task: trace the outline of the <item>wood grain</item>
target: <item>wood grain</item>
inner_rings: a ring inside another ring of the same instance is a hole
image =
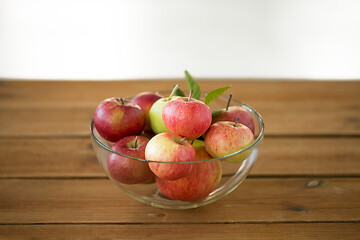
[[[265,124],[265,135],[355,135],[360,135],[360,104],[339,102],[317,103],[303,103],[283,102],[279,103],[263,102],[253,102],[252,105],[263,117]],[[37,107],[29,108],[25,107],[11,108],[0,108],[0,137],[17,137],[40,136],[44,137],[63,136],[89,136],[90,132],[89,127],[96,105],[91,107],[81,106]]]
[[[36,239],[91,239],[162,239],[166,240],[171,239],[178,240],[189,239],[202,239],[206,240],[215,239],[246,239],[250,240],[269,239],[285,240],[310,239],[327,239],[325,240],[337,239],[358,240],[360,235],[360,223],[315,223],[311,224],[303,223],[290,223],[278,224],[273,224],[177,224],[162,224],[156,225],[152,224],[144,225],[128,225],[106,224],[95,225],[91,224],[71,225],[67,224],[55,225],[4,225],[0,226],[0,239],[8,240],[27,239],[31,240]]]
[[[183,89],[187,88],[183,79],[123,81],[7,81],[3,79],[0,84],[0,239],[119,239],[185,239],[359,239],[360,233],[360,125],[360,81],[267,81],[248,79],[197,79],[204,92],[232,84],[228,92],[235,98],[248,104],[261,113],[265,123],[265,137],[260,155],[250,176],[232,193],[210,205],[190,210],[167,210],[148,206],[129,197],[108,180],[99,165],[91,146],[89,126],[95,108],[101,100],[114,96],[131,96],[143,91],[169,90],[178,82]]]
[[[20,224],[27,223],[163,223],[198,223],[285,222],[305,222],[324,221],[328,222],[345,221],[360,221],[360,178],[330,178],[316,179],[315,184],[312,178],[254,178],[246,179],[233,193],[212,204],[192,210],[168,210],[155,208],[136,201],[127,196],[108,180],[103,179],[81,180],[28,180],[12,179],[0,180],[0,224],[6,224],[15,223]]]
[[[326,138],[322,137],[318,138],[305,137],[291,138],[274,138],[270,137],[264,139],[260,155],[250,175],[257,176],[360,176],[360,147],[360,138],[340,138]],[[85,138],[4,138],[0,139],[0,178],[28,177],[32,178],[57,177],[106,177],[98,163],[91,145],[91,139],[87,137]]]
[[[10,138],[0,139],[0,162],[2,167],[0,169],[0,177],[37,177],[41,178],[46,177],[89,177],[100,176],[105,177],[105,174],[99,165],[92,147],[90,137],[88,138],[23,138],[25,139]]]
[[[153,80],[149,81],[145,80],[119,81],[5,81],[7,80],[0,81],[0,95],[1,101],[0,106],[13,106],[23,104],[26,106],[33,105],[41,105],[62,104],[66,103],[75,105],[79,103],[84,103],[97,104],[105,98],[116,96],[124,97],[133,95],[143,91],[149,91],[170,90],[175,84],[179,83],[181,88],[185,90],[187,89],[186,83],[180,79],[166,79],[162,80]],[[358,102],[359,99],[360,81],[292,81],[280,80],[270,81],[237,79],[202,79],[198,81],[201,89],[205,92],[221,87],[231,85],[232,87],[226,92],[233,94],[234,98],[241,100],[250,104],[255,101],[287,102],[291,101],[300,102],[318,102],[339,101]]]
[[[360,172],[360,149],[356,146],[360,146],[360,138],[356,138],[336,137],[332,138],[320,137],[309,137],[289,138],[285,137],[277,138],[268,138],[264,137],[261,152],[252,172],[252,174],[257,176],[268,175],[304,175],[359,176]]]
[[[284,82],[252,82],[230,81],[219,82],[215,81],[206,81],[202,83],[208,89],[213,89],[220,86],[233,85],[231,91],[235,98],[242,100],[259,111],[265,120],[265,132],[269,135],[360,135],[360,82],[346,82],[342,83],[296,82],[292,84]],[[94,111],[98,103],[105,98],[112,96],[125,95],[132,95],[144,90],[152,91],[171,88],[175,83],[174,81],[159,81],[148,84],[144,82],[89,82],[85,84],[80,82],[56,82],[52,83],[46,82],[4,82],[0,86],[0,95],[2,99],[0,103],[0,136],[20,137],[25,136],[85,136],[89,134],[89,124]]]
[[[0,136],[11,137],[20,137],[39,136],[43,137],[66,136],[89,136],[90,132],[90,124],[93,113],[93,109],[85,108],[74,108],[22,108],[18,109],[14,108],[5,109],[1,107],[0,111],[0,122],[1,126],[0,131]]]

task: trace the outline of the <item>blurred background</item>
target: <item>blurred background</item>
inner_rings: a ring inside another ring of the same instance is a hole
[[[153,0],[0,0],[0,78],[23,79],[100,80],[171,78],[183,78],[185,68],[196,78],[266,78],[336,80],[360,80],[360,1],[356,0]]]

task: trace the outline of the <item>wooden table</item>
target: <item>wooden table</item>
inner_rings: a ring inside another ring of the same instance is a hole
[[[89,125],[95,108],[100,101],[111,96],[128,96],[143,91],[168,90],[177,82],[186,89],[186,84],[180,80],[91,82],[5,81],[0,81],[0,239],[69,239],[73,237],[83,239],[105,238],[134,239],[354,239],[360,239],[360,82],[268,81],[256,81],[234,80],[230,81],[198,80],[204,92],[228,85],[233,85],[229,93],[258,110],[263,116],[265,123],[265,136],[261,153],[250,176],[231,194],[212,204],[192,210],[167,210],[151,207],[136,201],[121,192],[106,176],[98,164],[90,142]]]

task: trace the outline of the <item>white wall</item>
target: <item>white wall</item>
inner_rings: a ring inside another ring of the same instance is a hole
[[[183,71],[187,68],[195,77],[230,77],[275,78],[344,79],[360,79],[360,1],[356,0],[122,0],[0,0],[0,78],[58,79],[121,79],[183,77]]]

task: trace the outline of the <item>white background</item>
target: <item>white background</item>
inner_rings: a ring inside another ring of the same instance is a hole
[[[131,79],[184,77],[183,71],[187,69],[194,77],[255,78],[347,79],[360,79],[360,1],[356,0],[116,0],[0,0],[0,78],[51,79]]]

